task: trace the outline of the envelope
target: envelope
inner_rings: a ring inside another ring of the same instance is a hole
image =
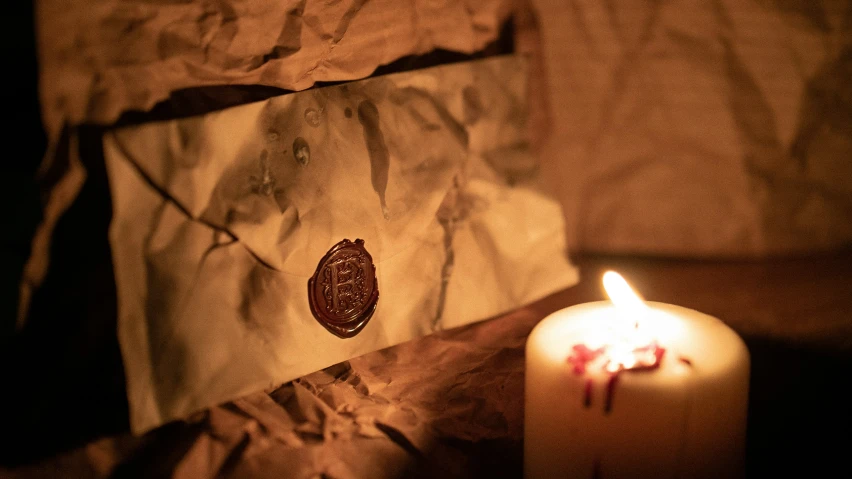
[[[118,296],[118,334],[125,366],[132,429],[138,433],[210,406],[287,381],[338,362],[437,331],[492,317],[576,283],[577,271],[566,258],[562,207],[541,189],[539,162],[530,153],[526,133],[526,63],[522,57],[510,55],[396,74],[285,95],[196,117],[139,125],[110,131],[102,139],[114,210],[109,234]],[[329,251],[344,240],[361,241],[374,266],[379,301],[364,327],[351,337],[339,337],[312,313],[309,284]]]

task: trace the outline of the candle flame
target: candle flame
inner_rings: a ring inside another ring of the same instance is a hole
[[[643,300],[630,286],[627,282],[620,274],[613,271],[606,271],[603,276],[603,284],[607,294],[617,308],[628,314],[640,315],[644,313],[647,308],[647,306]]]
[[[619,319],[603,328],[597,329],[595,335],[590,335],[580,349],[575,346],[573,355],[568,359],[575,367],[575,372],[585,371],[587,363],[596,362],[607,372],[614,374],[624,370],[644,370],[658,367],[665,349],[659,346],[650,332],[640,327],[641,320],[651,310],[642,298],[635,292],[621,275],[613,271],[606,271],[603,276],[603,285],[615,308]]]

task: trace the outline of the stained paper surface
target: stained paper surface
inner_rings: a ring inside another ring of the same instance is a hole
[[[538,190],[539,165],[529,153],[526,138],[526,68],[521,57],[508,56],[387,76],[283,96],[198,117],[118,129],[103,138],[113,204],[110,237],[118,292],[119,334],[127,374],[132,426],[138,431],[261,388],[286,381],[337,362],[438,330],[493,316],[573,284],[577,274],[566,258],[560,205]],[[343,340],[330,334],[310,315],[306,284],[326,250],[344,238],[362,238],[376,264],[380,298],[376,315],[355,338]]]

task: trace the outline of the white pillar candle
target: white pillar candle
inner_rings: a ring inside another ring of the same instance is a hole
[[[527,479],[570,478],[714,478],[735,478],[743,476],[750,354],[739,336],[718,319],[693,310],[666,304],[642,301],[616,273],[605,274],[605,287],[612,300],[578,305],[555,312],[537,325],[527,340],[526,357],[524,471]]]

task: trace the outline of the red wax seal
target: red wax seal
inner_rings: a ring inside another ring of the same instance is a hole
[[[379,295],[375,268],[371,256],[364,247],[364,241],[357,238],[354,243],[345,238],[332,247],[320,261],[314,274],[308,281],[308,295],[311,312],[320,324],[333,334],[342,338],[353,337],[363,329],[375,311]]]

